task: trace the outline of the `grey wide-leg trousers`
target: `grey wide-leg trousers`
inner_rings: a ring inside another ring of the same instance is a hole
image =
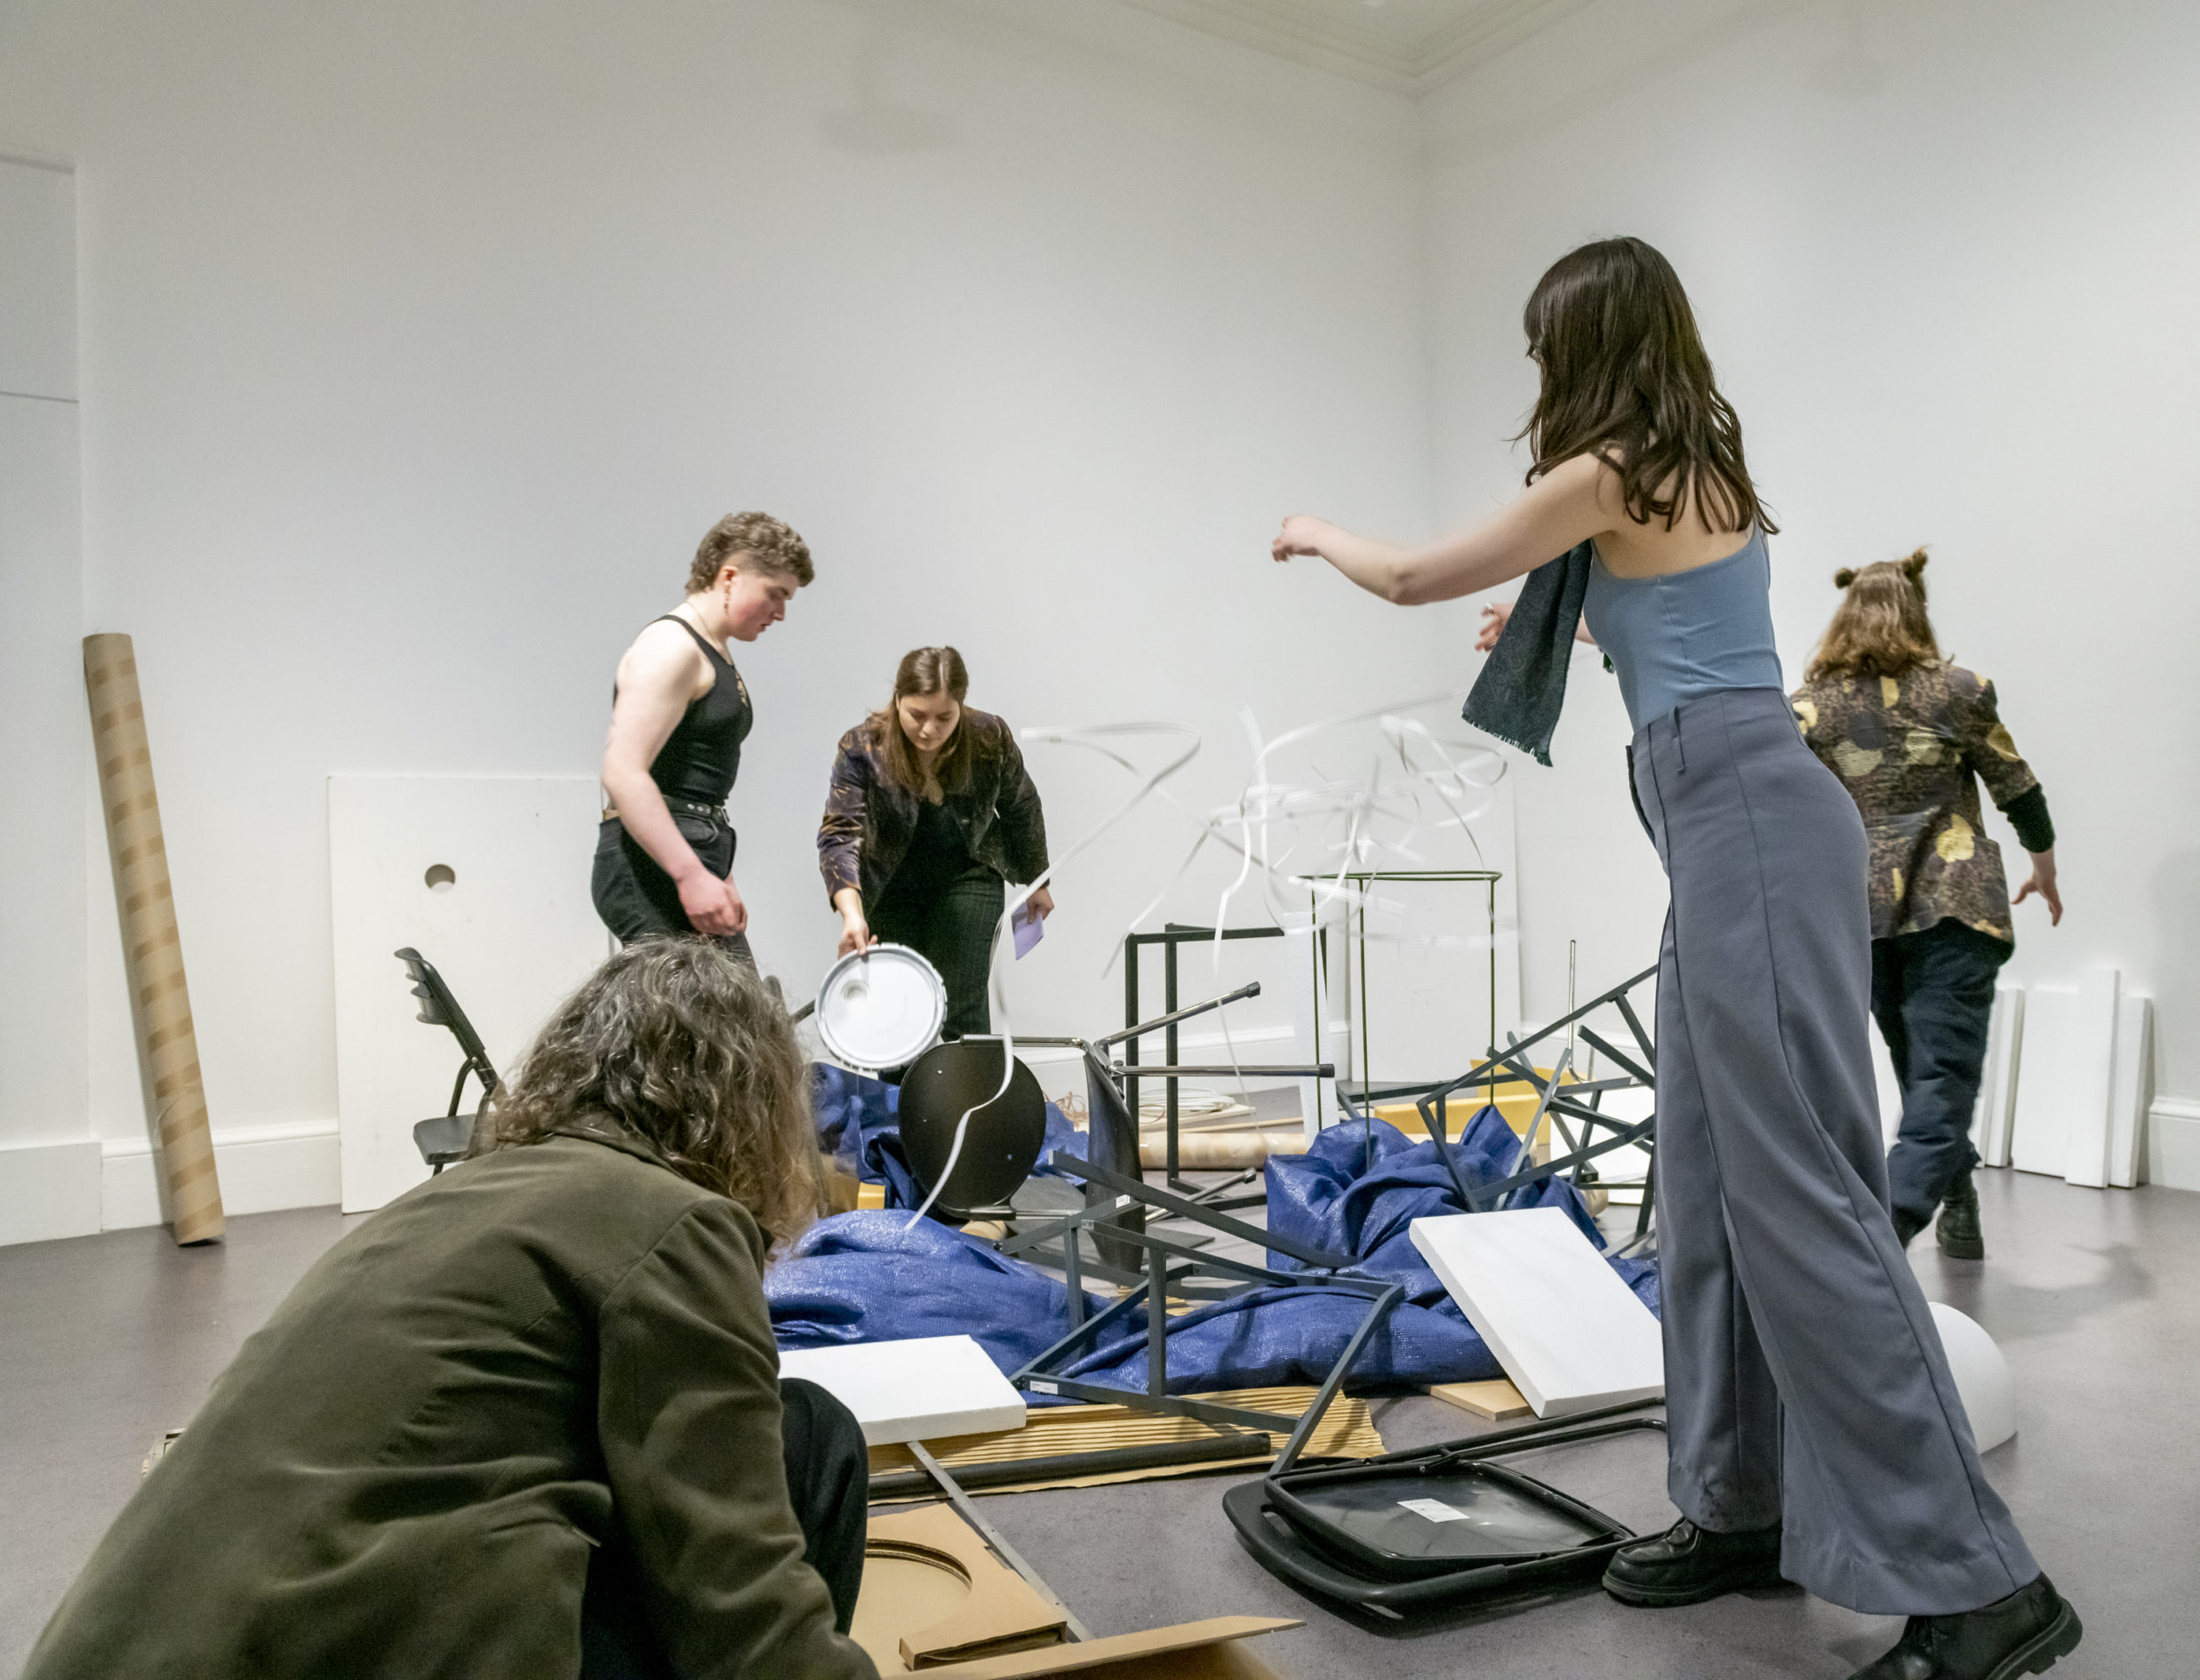
[[[1657,997],[1657,1210],[1668,1398],[1670,1497],[1684,1515],[1712,1531],[1783,1526],[1781,1573],[1825,1600],[1866,1613],[1921,1615],[1963,1612],[2007,1596],[2040,1574],[2005,1507],[1986,1481],[1932,1320],[1893,1231],[1866,1031],[1871,974],[1865,834],[1853,802],[1801,741],[1783,694],[1748,688],[1708,695],[1643,727],[1629,750],[1635,792],[1671,884]]]

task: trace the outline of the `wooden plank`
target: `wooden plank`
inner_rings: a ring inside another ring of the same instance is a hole
[[[1427,1391],[1431,1397],[1495,1421],[1528,1415],[1532,1410],[1511,1380],[1500,1378],[1492,1380],[1432,1385]]]

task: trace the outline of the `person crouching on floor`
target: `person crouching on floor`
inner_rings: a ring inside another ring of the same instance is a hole
[[[329,1250],[214,1384],[209,1399],[102,1539],[33,1651],[26,1680],[107,1680],[123,1675],[418,1676],[875,1676],[875,1664],[848,1637],[862,1569],[869,1467],[861,1432],[846,1409],[812,1384],[781,1382],[760,1276],[771,1248],[796,1236],[818,1213],[819,1183],[803,1067],[783,1011],[737,958],[700,939],[662,939],[624,950],[560,1006],[480,1127],[476,1155],[399,1198]]]

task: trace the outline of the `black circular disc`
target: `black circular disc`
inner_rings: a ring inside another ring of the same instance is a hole
[[[904,1154],[912,1170],[928,1192],[935,1187],[952,1150],[956,1128],[965,1112],[972,1110],[964,1146],[949,1182],[939,1187],[938,1205],[957,1210],[1001,1205],[1027,1179],[1045,1141],[1045,1097],[1030,1068],[1017,1059],[1006,1094],[988,1102],[1001,1085],[1003,1046],[998,1040],[960,1040],[935,1045],[908,1067],[900,1082],[898,1113]]]

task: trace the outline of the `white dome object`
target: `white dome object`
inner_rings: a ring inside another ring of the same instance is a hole
[[[1991,1335],[1980,1324],[1954,1308],[1936,1301],[1930,1305],[1958,1392],[1970,1422],[1978,1452],[1986,1452],[2012,1438],[2017,1433],[2018,1419],[2013,1380],[2006,1360]]]

